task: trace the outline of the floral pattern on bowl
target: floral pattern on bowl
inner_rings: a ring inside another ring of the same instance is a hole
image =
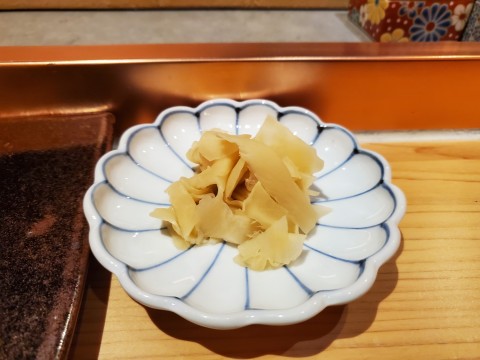
[[[374,40],[382,42],[406,42],[410,41],[417,42],[454,41],[461,40],[473,6],[473,0],[441,1],[402,1],[380,0],[349,0],[349,18]]]
[[[134,126],[124,133],[117,149],[105,154],[96,165],[95,181],[84,197],[84,210],[90,225],[90,245],[93,253],[103,266],[116,275],[126,291],[132,298],[149,307],[172,311],[199,325],[221,329],[237,328],[251,324],[278,325],[296,323],[312,317],[328,306],[347,303],[364,294],[373,284],[378,270],[398,249],[400,242],[399,222],[405,211],[406,203],[402,192],[391,183],[390,167],[381,156],[361,148],[352,134],[340,125],[323,123],[313,112],[297,107],[281,107],[267,100],[250,100],[241,102],[225,99],[206,101],[196,108],[174,107],[163,111],[154,123]],[[233,260],[237,252],[236,248],[226,243],[191,247],[187,250],[179,250],[162,227],[162,222],[148,215],[153,209],[170,205],[166,188],[180,177],[193,175],[192,165],[185,155],[193,142],[199,139],[202,131],[215,128],[238,134],[255,134],[268,114],[272,115],[315,149],[326,165],[316,176],[315,185],[322,194],[313,200],[333,210],[322,218],[306,239],[301,257],[292,264],[278,269],[258,272],[237,265]]]

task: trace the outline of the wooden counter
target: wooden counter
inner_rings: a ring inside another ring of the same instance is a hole
[[[407,213],[400,225],[403,237],[402,244],[396,256],[383,266],[373,287],[365,296],[347,305],[328,308],[312,319],[297,325],[281,327],[255,326],[229,331],[210,330],[194,325],[171,313],[146,309],[134,301],[123,291],[117,280],[92,259],[84,304],[71,350],[71,359],[124,359],[128,358],[151,359],[167,359],[266,358],[289,357],[332,359],[480,359],[480,140],[447,140],[434,142],[388,143],[367,144],[363,146],[382,154],[392,166],[393,182],[404,191],[407,199]]]

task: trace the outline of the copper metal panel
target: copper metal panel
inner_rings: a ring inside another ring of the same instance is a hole
[[[207,44],[69,47],[0,47],[0,117],[48,114],[72,114],[111,111],[117,119],[117,133],[136,123],[151,122],[160,111],[172,105],[195,105],[207,99],[225,97],[237,99],[264,98],[278,102],[282,106],[297,105],[306,107],[317,113],[324,121],[340,123],[354,130],[431,129],[478,127],[480,115],[476,79],[480,79],[480,44],[470,43],[408,44],[342,43],[285,44]]]

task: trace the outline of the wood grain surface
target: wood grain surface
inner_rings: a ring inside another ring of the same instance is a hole
[[[364,144],[366,148],[376,151],[384,156],[392,166],[393,182],[404,191],[408,201],[407,212],[400,225],[403,237],[401,247],[396,255],[380,269],[377,280],[371,290],[361,298],[347,305],[328,308],[312,319],[300,324],[283,327],[254,326],[230,331],[209,330],[192,324],[171,313],[147,309],[129,298],[116,280],[92,258],[85,301],[71,352],[71,359],[86,359],[90,358],[111,359],[139,358],[144,359],[207,359],[228,358],[245,359],[258,358],[267,359],[279,357],[333,359],[480,359],[480,141],[441,141],[439,142]]]

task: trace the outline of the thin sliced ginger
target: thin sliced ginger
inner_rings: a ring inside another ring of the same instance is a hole
[[[310,195],[316,193],[310,189],[314,179],[313,174],[321,170],[323,162],[312,148],[272,117],[268,116],[255,137],[247,135],[233,135],[217,130],[206,131],[187,153],[187,158],[197,165],[197,172],[190,178],[183,177],[171,184],[167,190],[172,207],[155,209],[151,215],[164,221],[177,245],[184,248],[195,245],[224,241],[237,246],[238,254],[235,261],[241,265],[257,271],[275,268],[290,264],[301,256],[305,237],[315,226],[319,218],[329,211],[326,207],[311,204]]]

